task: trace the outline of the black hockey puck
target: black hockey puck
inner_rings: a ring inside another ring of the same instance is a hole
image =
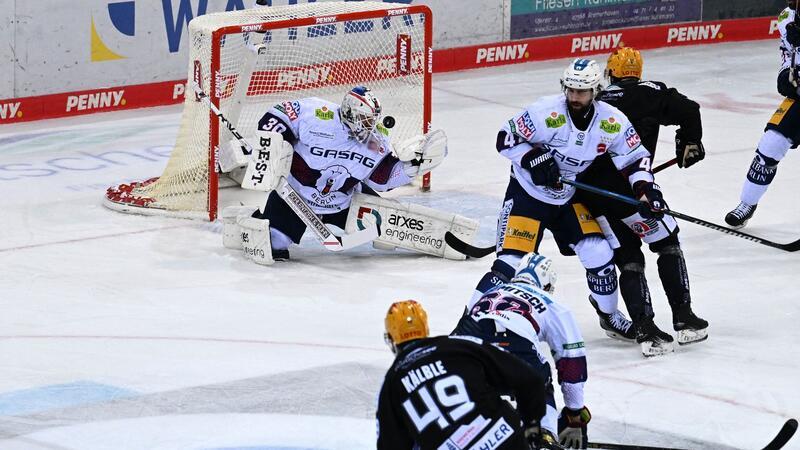
[[[383,118],[383,125],[387,128],[392,128],[395,126],[396,122],[395,118],[391,116],[387,116]]]

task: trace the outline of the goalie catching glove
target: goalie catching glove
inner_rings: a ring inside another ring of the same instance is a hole
[[[395,149],[395,154],[399,160],[404,162],[404,172],[411,178],[427,173],[439,165],[447,154],[447,137],[443,130],[435,130],[426,134],[413,137],[406,140],[399,144]]]
[[[559,439],[560,443],[566,448],[587,449],[588,443],[587,426],[591,419],[591,413],[586,406],[578,410],[574,410],[564,407],[561,411],[558,421]]]

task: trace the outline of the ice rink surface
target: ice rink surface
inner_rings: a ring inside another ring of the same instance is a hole
[[[492,257],[461,262],[363,247],[341,254],[328,253],[308,234],[290,261],[263,268],[222,247],[219,224],[127,215],[105,209],[101,204],[105,187],[160,174],[174,142],[179,123],[180,105],[0,127],[0,450],[59,449],[121,449],[274,450],[374,448],[374,409],[376,394],[392,356],[382,340],[384,314],[391,301],[416,298],[428,309],[433,334],[449,334],[474,286],[491,263]],[[660,358],[644,360],[637,346],[610,340],[599,329],[579,260],[559,255],[549,234],[539,250],[554,259],[560,276],[556,295],[574,311],[586,339],[589,367],[586,401],[593,414],[590,440],[703,449],[761,449],[787,418],[800,416],[800,306],[797,293],[800,254],[787,253],[684,222],[681,236],[690,274],[696,313],[711,321],[709,340]],[[666,82],[702,104],[707,159],[688,171],[673,167],[656,176],[672,209],[722,224],[724,213],[736,206],[744,177],[765,124],[780,101],[774,84],[778,61],[777,41],[761,41],[645,51],[645,77]],[[433,76],[434,126],[447,130],[451,155],[433,174],[433,192],[400,191],[406,199],[481,220],[478,244],[490,245],[508,177],[508,162],[494,151],[495,136],[502,122],[535,98],[556,93],[566,59]],[[781,163],[779,173],[746,231],[782,243],[800,238],[800,157],[795,149]],[[648,273],[658,325],[671,332],[670,312],[656,273],[654,255],[648,253]],[[673,129],[663,129],[656,162],[674,158]],[[800,450],[800,438],[787,447]]]

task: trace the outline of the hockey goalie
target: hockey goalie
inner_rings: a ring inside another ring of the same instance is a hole
[[[461,216],[379,197],[377,193],[404,185],[439,165],[447,154],[447,139],[443,131],[439,130],[408,139],[395,148],[390,145],[388,128],[381,123],[382,111],[379,99],[366,87],[357,86],[348,91],[340,104],[313,97],[283,102],[270,108],[258,122],[257,141],[250,156],[234,150],[236,146],[229,146],[221,152],[220,161],[224,171],[243,167],[242,188],[269,192],[265,206],[254,211],[252,207],[229,207],[222,210],[224,246],[243,250],[246,257],[261,265],[289,259],[289,246],[298,243],[308,227],[329,250],[340,250],[371,241],[378,248],[401,248],[452,259],[465,258],[444,244],[444,235],[447,230],[469,241],[477,230],[478,222]],[[329,225],[345,231],[335,235]]]

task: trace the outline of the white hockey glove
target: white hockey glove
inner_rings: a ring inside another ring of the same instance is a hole
[[[424,135],[419,135],[408,139],[402,142],[395,150],[395,154],[400,160],[404,162],[404,172],[410,177],[415,177],[419,175],[423,175],[439,165],[447,154],[447,137],[443,130],[435,130]]]
[[[258,144],[254,148],[241,185],[245,189],[261,191],[270,191],[275,189],[281,177],[285,177],[290,171],[293,153],[293,148],[290,143],[285,142],[282,135],[278,133],[258,130],[255,135]]]

